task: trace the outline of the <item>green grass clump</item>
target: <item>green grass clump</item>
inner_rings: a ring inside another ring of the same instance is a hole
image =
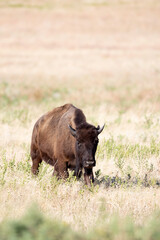
[[[123,144],[116,141],[112,138],[104,142],[103,146],[102,146],[108,158],[114,157],[115,158],[123,158],[125,159],[130,157],[131,158],[137,158],[135,157],[144,158],[149,157],[152,155],[159,156],[160,152],[160,142],[157,143],[154,139],[152,139],[149,145],[133,144]]]
[[[106,140],[103,141],[101,145],[99,145],[97,152],[97,158],[106,158],[106,160],[113,159],[115,166],[119,169],[121,173],[127,175],[132,173],[133,175],[133,169],[135,170],[134,173],[137,171],[136,175],[140,176],[140,169],[143,170],[142,172],[146,174],[152,171],[153,171],[153,164],[149,162],[150,157],[158,158],[160,155],[160,142],[155,140],[156,139],[152,138],[149,144],[129,143],[121,143],[121,141],[118,141],[112,138],[111,138],[106,141]]]

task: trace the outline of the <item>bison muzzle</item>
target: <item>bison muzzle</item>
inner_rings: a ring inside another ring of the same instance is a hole
[[[84,170],[84,179],[86,184],[89,185],[94,181],[93,168],[96,164],[95,155],[97,149],[98,141],[98,136],[102,131],[104,127],[96,127],[86,122],[86,118],[82,111],[71,104],[66,104],[66,105],[56,108],[41,117],[35,124],[32,135],[31,150],[32,166],[32,170],[31,168],[33,174],[38,174],[39,167],[42,160],[54,166],[54,170],[53,175],[57,176],[57,178],[66,178],[69,176],[68,169],[73,170],[76,177],[80,178],[82,174],[82,170]]]

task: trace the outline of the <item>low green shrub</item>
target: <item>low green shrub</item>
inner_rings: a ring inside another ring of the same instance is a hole
[[[41,240],[45,239],[50,240],[64,240],[81,239],[78,234],[72,231],[70,227],[70,226],[65,223],[46,219],[40,212],[37,208],[36,206],[32,206],[32,207],[29,211],[25,216],[18,220],[9,221],[1,223],[0,228],[0,239],[3,240]]]
[[[159,229],[160,221],[160,214],[159,212],[153,215],[150,219],[145,222],[143,226],[139,226],[134,223],[131,218],[121,219],[117,216],[113,217],[108,221],[104,221],[106,216],[102,216],[102,219],[99,219],[97,226],[93,229],[88,232],[76,232],[72,230],[71,226],[63,222],[56,220],[50,220],[43,216],[37,208],[37,207],[33,205],[26,215],[19,220],[5,221],[0,224],[0,239],[3,240],[107,240],[116,239],[145,240],[160,240],[160,227]]]

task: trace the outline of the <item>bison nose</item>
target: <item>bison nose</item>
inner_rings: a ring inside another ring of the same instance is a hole
[[[93,160],[88,160],[86,161],[85,162],[85,167],[94,167],[95,165],[95,161]]]

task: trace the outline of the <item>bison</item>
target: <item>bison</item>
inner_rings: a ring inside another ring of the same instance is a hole
[[[92,168],[96,165],[95,155],[98,143],[98,136],[102,131],[104,127],[96,127],[86,122],[86,118],[82,111],[71,104],[66,104],[56,108],[41,117],[35,124],[33,129],[31,145],[31,150],[32,166],[31,170],[34,175],[38,174],[38,169],[42,160],[54,166],[54,170],[53,175],[57,176],[57,178],[61,178],[65,179],[69,176],[68,169],[74,170],[74,174],[77,178],[81,178],[82,170],[84,170],[84,179],[86,184],[89,185],[94,181],[94,177]]]

